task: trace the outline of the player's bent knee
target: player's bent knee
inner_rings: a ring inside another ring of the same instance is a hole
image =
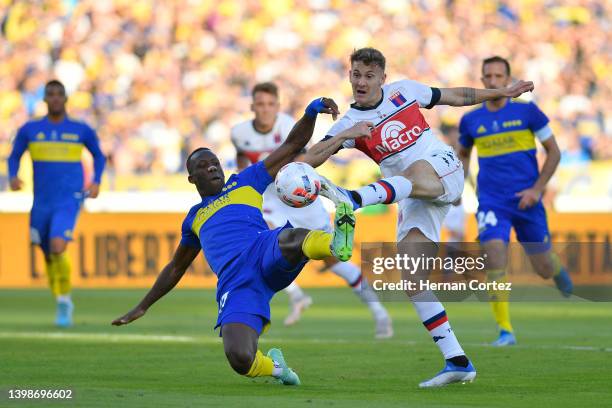
[[[250,369],[252,365],[255,358],[255,354],[248,350],[240,348],[230,348],[225,351],[226,356],[228,361],[230,365],[234,371],[241,375],[245,375]]]
[[[290,228],[282,230],[279,235],[278,240],[282,255],[291,262],[299,262],[303,257],[302,248],[302,244],[309,231],[309,230],[301,228]]]
[[[52,238],[50,244],[50,253],[56,255],[62,254],[66,251],[68,242],[60,238]]]
[[[444,187],[438,175],[431,164],[424,160],[418,160],[408,167],[402,175],[412,182],[412,188],[411,197],[416,198],[433,199],[439,197],[444,194]]]

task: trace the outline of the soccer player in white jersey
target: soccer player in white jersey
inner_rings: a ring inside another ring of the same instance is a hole
[[[497,89],[451,88],[434,88],[409,79],[386,84],[385,59],[381,52],[372,48],[363,48],[352,52],[349,76],[355,102],[340,120],[330,129],[326,138],[309,149],[303,161],[317,167],[341,148],[358,148],[380,165],[383,179],[355,191],[345,190],[324,182],[329,198],[351,202],[355,208],[381,203],[388,204],[398,201],[399,211],[397,234],[398,249],[410,257],[435,256],[442,223],[452,203],[461,196],[464,180],[462,165],[452,149],[434,136],[419,108],[431,108],[436,105],[467,106],[503,96],[515,97],[533,89],[533,83],[521,81],[509,87]],[[476,370],[465,354],[450,326],[444,307],[431,291],[407,293],[419,316],[446,360],[445,368],[432,378],[419,384],[423,388],[442,386],[450,383],[472,381],[476,375]],[[347,137],[358,128],[367,136],[355,139]]]
[[[238,170],[241,170],[251,164],[261,160],[270,152],[274,150],[284,142],[295,122],[289,115],[279,112],[280,108],[278,89],[274,83],[267,82],[255,85],[252,91],[253,102],[251,106],[255,119],[242,122],[234,126],[231,131],[231,139],[237,151]],[[264,193],[263,212],[264,218],[271,228],[283,227],[288,221],[295,227],[318,228],[325,231],[331,231],[330,218],[320,199],[305,208],[292,208],[282,203],[274,190],[273,182]],[[334,258],[324,259],[325,264],[336,274],[344,279],[354,292],[369,308],[375,321],[375,337],[380,339],[392,337],[393,332],[391,319],[386,310],[379,301],[375,292],[364,282],[360,269],[352,262],[340,262]],[[290,300],[290,312],[285,321],[285,325],[292,325],[300,319],[302,311],[312,303],[312,299],[294,282],[286,290]]]

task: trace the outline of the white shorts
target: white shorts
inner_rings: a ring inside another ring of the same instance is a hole
[[[444,187],[444,193],[437,198],[429,200],[409,198],[402,200],[398,203],[398,215],[397,242],[401,241],[411,229],[417,228],[429,239],[434,242],[439,242],[442,225],[452,203],[460,199],[464,185],[464,175],[462,163],[450,147],[446,149],[433,150],[423,159],[430,163],[438,175]]]
[[[264,196],[263,213],[265,221],[273,228],[283,227],[289,221],[294,228],[303,228],[311,230],[322,230],[329,233],[333,232],[330,217],[324,206],[321,198],[317,198],[312,204],[302,208],[294,208],[286,205],[276,197],[276,200],[265,194]]]
[[[463,237],[465,234],[465,223],[466,219],[465,212],[463,205],[461,203],[458,205],[451,205],[448,213],[444,221],[444,226],[449,233],[449,241],[456,241],[459,237]]]

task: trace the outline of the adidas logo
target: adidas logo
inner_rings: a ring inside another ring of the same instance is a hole
[[[478,129],[477,128],[477,133],[479,134],[484,133],[488,130],[483,126],[485,125],[480,125]]]

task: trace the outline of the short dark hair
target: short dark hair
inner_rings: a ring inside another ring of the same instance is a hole
[[[350,59],[351,65],[355,62],[359,61],[363,63],[368,66],[372,64],[378,65],[384,72],[386,64],[386,60],[383,54],[379,50],[369,47],[358,49],[351,54]]]
[[[271,82],[262,82],[264,83],[259,83],[254,86],[252,90],[252,97],[255,97],[256,92],[262,92],[270,94],[278,98],[279,94],[277,85]]]
[[[203,147],[199,147],[190,153],[186,160],[186,168],[189,174],[191,172],[190,163],[191,158],[196,154],[201,151],[208,151],[212,153],[212,152],[209,148]]]
[[[484,75],[484,69],[485,65],[492,63],[502,63],[505,65],[507,74],[509,77],[511,74],[511,70],[509,62],[505,59],[499,56],[493,56],[483,60],[481,70]]]
[[[56,86],[60,87],[65,95],[66,93],[65,87],[63,84],[63,83],[56,79],[55,79],[48,81],[45,85],[45,93],[46,93],[49,87]]]

